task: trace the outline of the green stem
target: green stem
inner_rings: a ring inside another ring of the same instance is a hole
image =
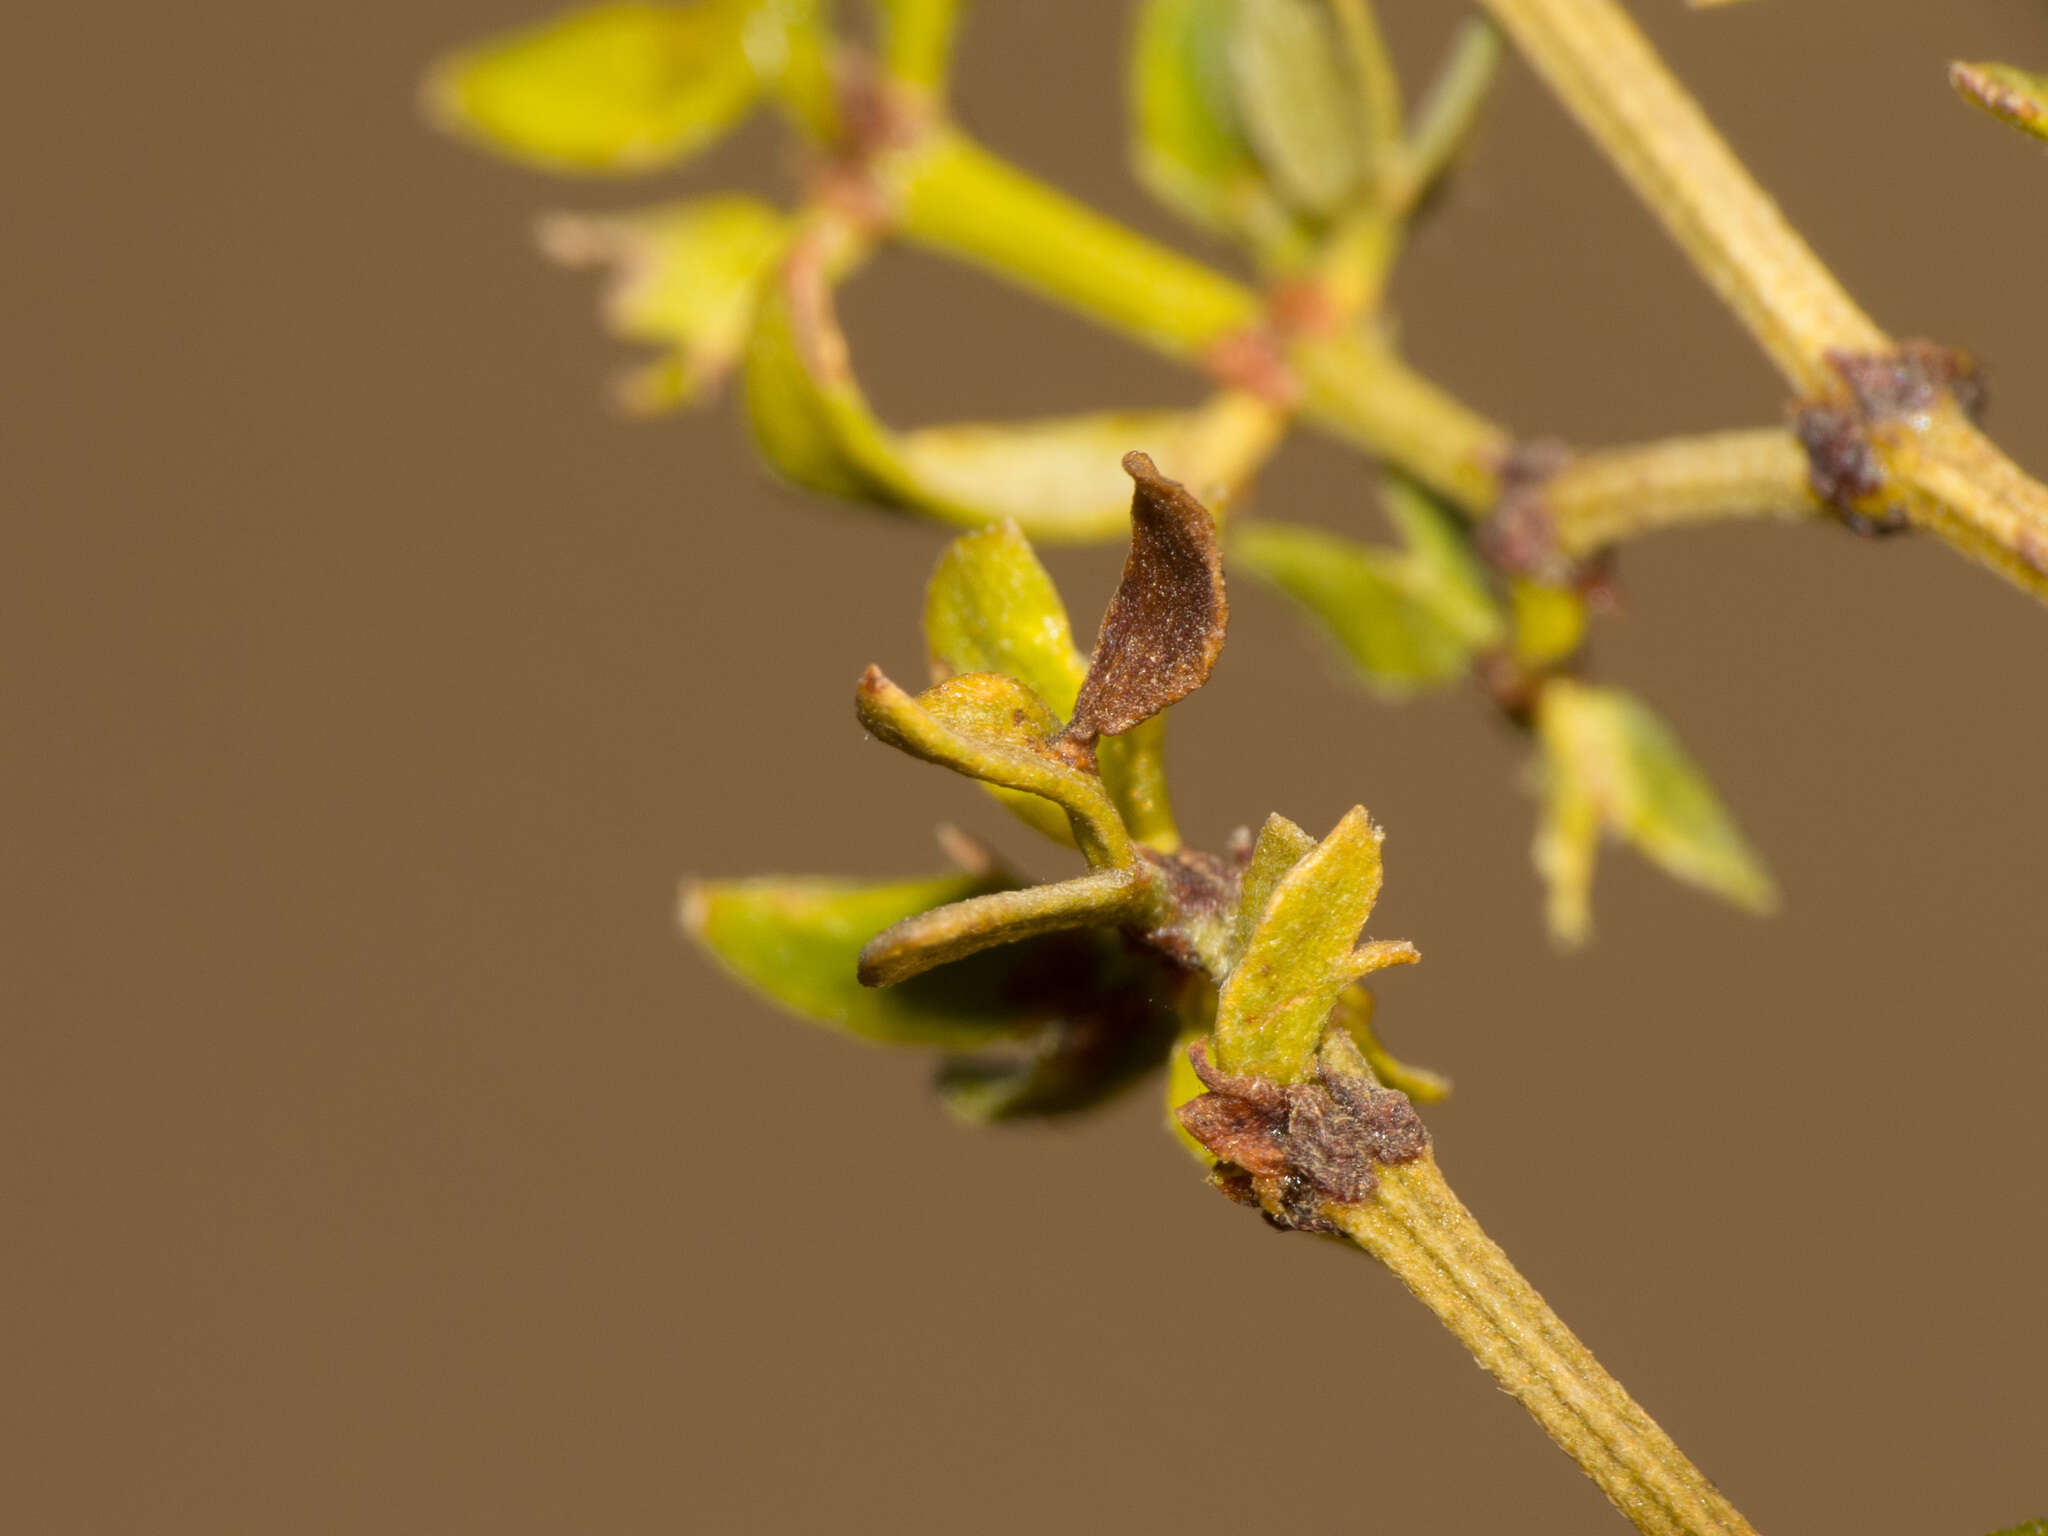
[[[1261,324],[1265,306],[1257,292],[1129,229],[1027,175],[955,132],[939,131],[906,155],[893,172],[901,232],[912,241],[969,263],[1078,311],[1175,358],[1197,360],[1219,341]]]
[[[1255,290],[1128,229],[1031,178],[956,133],[943,131],[910,152],[892,174],[902,232],[915,243],[970,263],[1107,325],[1178,360],[1208,364],[1219,344],[1261,333],[1267,324],[1266,304]],[[1469,409],[1385,350],[1348,332],[1296,338],[1283,347],[1300,380],[1303,412],[1325,429],[1399,466],[1476,516],[1490,506],[1498,485],[1494,466],[1513,441],[1506,431]]]
[[[1717,433],[1585,453],[1574,458],[1544,488],[1559,552],[1580,559],[1623,539],[1651,531],[1709,521],[1762,516],[1791,519],[1819,517],[1827,513],[1809,489],[1807,455],[1790,433],[1775,428]]]
[[[1485,4],[1789,379],[1806,397],[1841,400],[1843,392],[1835,354],[1885,354],[1894,344],[1854,302],[1761,189],[1615,0],[1483,0]],[[2028,477],[1950,403],[1903,429],[1872,432],[1875,454],[1899,491],[1909,520],[2038,597],[2048,598],[2048,488]]]
[[[1889,345],[1884,333],[1858,307],[1763,191],[1615,0],[1482,0],[1491,13],[1793,384],[1805,394],[1837,385],[1823,357],[1829,351],[1876,352]]]
[[[948,73],[957,24],[960,0],[882,0],[883,38],[883,63],[886,74],[893,80],[933,97],[940,95]]]
[[[1387,1266],[1441,1321],[1645,1536],[1754,1536],[1754,1530],[1569,1329],[1491,1240],[1446,1184],[1432,1153],[1383,1169],[1375,1195],[1363,1204],[1328,1209],[1343,1233]]]
[[[1499,491],[1498,466],[1514,443],[1508,430],[1478,414],[1388,351],[1351,336],[1301,339],[1290,354],[1303,382],[1303,412],[1325,430],[1389,461],[1475,518],[1490,509]]]

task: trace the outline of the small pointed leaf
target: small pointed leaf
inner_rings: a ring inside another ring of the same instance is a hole
[[[1042,796],[1067,810],[1075,838],[1092,867],[1127,866],[1136,860],[1127,832],[1098,776],[1075,766],[1040,734],[1054,722],[1042,703],[1016,680],[987,673],[953,678],[913,698],[871,667],[856,690],[857,713],[869,731],[897,749],[989,783]]]
[[[1504,626],[1481,577],[1468,568],[1469,554],[1453,542],[1461,536],[1422,522],[1430,514],[1416,504],[1389,500],[1409,523],[1410,547],[1404,551],[1368,546],[1322,530],[1263,521],[1242,527],[1232,541],[1233,558],[1255,574],[1279,587],[1309,612],[1344,651],[1362,679],[1373,690],[1394,697],[1457,680],[1467,673],[1477,652],[1499,641]]]
[[[1088,672],[1067,730],[1076,737],[1122,733],[1203,685],[1223,644],[1228,615],[1221,561],[1211,514],[1180,484],[1160,474],[1147,454],[1133,451],[1122,460],[1136,487],[1131,505],[1132,541],[1120,583],[1106,610]]]
[[[1262,828],[1242,876],[1235,925],[1235,952],[1241,954],[1260,922],[1281,878],[1317,846],[1314,838],[1288,818],[1272,812]]]
[[[1247,135],[1286,200],[1299,209],[1322,217],[1335,213],[1358,186],[1364,170],[1357,85],[1345,68],[1340,40],[1324,7],[1315,0],[1241,0],[1238,20],[1230,39],[1230,59],[1238,107]]]
[[[1590,929],[1589,894],[1599,833],[1604,830],[1620,836],[1674,877],[1700,886],[1747,910],[1764,913],[1775,904],[1775,889],[1760,860],[1698,767],[1662,720],[1630,694],[1560,678],[1545,684],[1536,707],[1536,725],[1543,752],[1544,804],[1535,852],[1537,865],[1550,890],[1550,925],[1560,941],[1579,942]]]
[[[554,215],[541,224],[540,241],[547,254],[565,265],[609,268],[601,311],[608,331],[623,339],[663,346],[671,355],[626,377],[619,388],[622,403],[639,415],[696,403],[714,389],[744,351],[762,281],[787,235],[788,221],[770,205],[749,197],[730,195],[608,214]]]
[[[1381,883],[1381,833],[1359,806],[1343,817],[1331,834],[1282,876],[1241,954],[1220,988],[1214,1040],[1216,1062],[1223,1071],[1295,1083],[1308,1075],[1330,1011],[1358,973],[1353,958],[1358,934],[1373,909]]]
[[[1489,19],[1478,15],[1462,23],[1424,98],[1418,106],[1407,128],[1407,166],[1410,201],[1422,198],[1459,161],[1474,139],[1481,112],[1492,88],[1507,47],[1498,27]]]
[[[745,50],[745,30],[759,0],[708,0],[671,4],[617,0],[569,11],[488,40],[443,60],[429,75],[425,94],[431,114],[450,131],[517,160],[563,172],[632,172],[677,161],[720,136],[753,106],[761,84]]]
[[[2048,75],[2032,73],[1999,63],[1957,63],[1950,66],[1950,82],[1963,97],[2003,122],[2041,138],[2048,138]]]

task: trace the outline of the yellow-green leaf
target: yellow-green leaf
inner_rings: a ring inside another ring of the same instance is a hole
[[[1295,1082],[1308,1076],[1327,1019],[1339,995],[1359,977],[1357,938],[1376,901],[1381,881],[1381,834],[1360,806],[1352,809],[1324,841],[1308,852],[1279,880],[1247,942],[1220,989],[1214,1035],[1215,1060],[1223,1071]]]
[[[1527,672],[1542,672],[1570,658],[1583,642],[1589,619],[1587,602],[1577,591],[1516,577],[1511,584],[1513,650],[1517,664]]]
[[[663,346],[669,355],[624,377],[618,389],[623,404],[637,413],[651,413],[697,402],[718,384],[744,351],[763,279],[787,235],[789,221],[770,205],[748,196],[728,195],[615,213],[552,215],[539,226],[543,251],[564,265],[608,268],[600,311],[609,332],[623,339]]]
[[[1236,108],[1229,53],[1241,0],[1146,0],[1138,9],[1129,74],[1134,172],[1154,195],[1194,222],[1221,230],[1241,230],[1253,205],[1270,200]]]
[[[1241,955],[1258,925],[1281,878],[1317,846],[1314,838],[1288,818],[1272,812],[1261,830],[1240,880],[1238,905],[1235,923],[1235,952]]]
[[[879,885],[819,878],[775,878],[694,884],[685,891],[681,918],[686,931],[738,980],[799,1015],[878,1042],[969,1047],[1035,1022],[1014,1002],[1014,974],[1024,952],[971,960],[883,992],[861,986],[856,977],[857,954],[873,935],[906,917],[995,889],[988,878],[951,875]]]
[[[1092,867],[1129,866],[1136,860],[1127,832],[1099,777],[1075,766],[1045,739],[1057,722],[1022,683],[996,674],[974,674],[950,679],[913,698],[871,667],[856,691],[857,714],[871,733],[899,750],[988,783],[1045,797],[1067,811],[1076,841]]]
[[[671,4],[620,0],[570,11],[495,37],[449,57],[431,71],[425,91],[429,109],[444,128],[512,158],[554,170],[629,173],[676,161],[720,136],[753,106],[760,84],[745,47],[745,32],[759,0],[704,0]]]
[[[1024,682],[1062,719],[1071,714],[1087,665],[1075,648],[1069,619],[1056,587],[1016,524],[1006,522],[955,539],[941,556],[927,589],[924,626],[935,681],[970,672],[999,672]]]
[[[1087,665],[1074,647],[1069,620],[1055,586],[1015,523],[1005,522],[954,540],[942,555],[926,591],[925,634],[934,680],[976,672],[998,672],[1021,680],[1063,719],[1070,713]],[[1021,818],[1048,837],[1073,842],[1065,813],[1039,796],[991,787],[991,792]]]
[[[1409,543],[1404,550],[1371,547],[1322,530],[1262,521],[1238,529],[1231,550],[1239,564],[1280,588],[1306,609],[1345,652],[1363,680],[1377,691],[1395,696],[1462,678],[1478,651],[1500,642],[1504,623],[1460,530],[1445,521],[1449,516],[1414,492],[1389,496],[1389,506]]]
[[[2048,138],[2048,76],[1996,63],[1955,63],[1950,66],[1951,85],[1965,98],[1999,120],[2041,138]]]
[[[1036,541],[1105,542],[1128,531],[1131,488],[1119,460],[1134,447],[1151,453],[1167,472],[1208,493],[1227,495],[1269,455],[1284,425],[1278,411],[1247,394],[1228,390],[1188,410],[1116,412],[1006,424],[960,424],[894,432],[877,418],[857,385],[832,305],[827,261],[800,241],[763,301],[746,359],[746,400],[757,445],[781,475],[808,489],[920,513],[940,521],[976,528],[1008,519]]]
[[[1060,543],[1107,541],[1128,529],[1130,484],[1119,466],[1123,455],[1134,448],[1147,452],[1164,471],[1221,507],[1278,442],[1284,423],[1279,411],[1248,393],[1228,389],[1189,409],[1117,411],[1003,424],[958,424],[905,431],[896,439],[905,477],[903,503],[951,521],[979,523],[1009,517],[1035,540]]]
[[[1549,888],[1550,927],[1561,941],[1580,942],[1590,930],[1590,889],[1598,839],[1603,830],[1625,839],[1665,871],[1750,911],[1765,912],[1775,904],[1775,888],[1760,859],[1701,771],[1664,722],[1629,693],[1558,678],[1546,683],[1536,703],[1535,721],[1542,748],[1544,803],[1535,850],[1537,865]]]
[[[1238,108],[1245,132],[1286,201],[1297,208],[1324,218],[1336,212],[1357,188],[1364,169],[1358,86],[1346,69],[1343,46],[1324,7],[1316,0],[1240,0],[1239,14],[1230,38],[1230,60]]]

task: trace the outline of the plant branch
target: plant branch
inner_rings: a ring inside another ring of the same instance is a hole
[[[1446,1326],[1645,1536],[1754,1536],[1753,1528],[1568,1329],[1449,1189],[1430,1151],[1413,1161],[1382,1167],[1376,1192],[1365,1203],[1327,1208],[1338,1229],[1388,1267]]]
[[[1823,358],[1828,351],[1877,352],[1890,344],[1882,331],[1862,312],[1760,187],[1615,0],[1482,0],[1490,12],[1760,343],[1786,378],[1802,393],[1822,392],[1836,383]]]
[[[1557,552],[1576,561],[1634,535],[1702,522],[1755,517],[1802,519],[1828,515],[1810,487],[1806,454],[1792,434],[1778,428],[1722,432],[1589,452],[1574,457],[1544,486],[1543,495]]]
[[[1390,461],[1476,515],[1489,507],[1497,488],[1494,465],[1513,443],[1509,433],[1457,401],[1387,350],[1348,332],[1283,337],[1269,326],[1267,302],[1256,290],[1120,225],[1023,173],[955,132],[944,132],[911,150],[890,174],[901,230],[909,240],[1017,284],[1174,357],[1271,393],[1298,394],[1305,414],[1332,433]]]
[[[1296,405],[1317,426],[1396,466],[1476,519],[1494,510],[1514,434],[1464,404],[1354,326],[1282,332],[1259,291],[1081,205],[949,129],[934,129],[881,168],[901,231],[909,240],[992,273],[1255,394]],[[1489,0],[1505,21],[1526,10],[1547,20],[1588,8],[1624,30],[1659,85],[1643,107],[1627,91],[1616,132],[1634,133],[1644,122],[1671,126],[1683,143],[1711,141],[1701,187],[1691,187],[1666,144],[1647,140],[1638,158],[1656,174],[1648,184],[1683,190],[1670,221],[1708,271],[1769,322],[1758,334],[1803,358],[1812,346],[1817,395],[1840,398],[1839,343],[1854,337],[1891,345],[1844,296],[1608,0]],[[1758,433],[1711,436],[1587,454],[1560,476],[1560,496],[1570,548],[1590,548],[1636,531],[1723,516],[1800,514],[1790,436]],[[1945,407],[1907,430],[1875,434],[1872,450],[1899,489],[1905,517],[2026,589],[2048,600],[2048,490],[2026,475],[1952,409]],[[1572,74],[1588,100],[1602,102],[1603,76]],[[1733,448],[1739,455],[1717,468],[1711,454]]]
[[[1839,401],[1845,397],[1841,361],[1892,354],[1895,344],[1857,306],[1743,166],[1615,0],[1483,0],[1492,13],[1802,395],[1810,400]],[[1952,398],[1898,430],[1874,431],[1869,445],[1907,518],[2039,597],[2048,598],[2048,489],[2024,473],[1962,416]]]
[[[1198,360],[1222,340],[1260,325],[1265,307],[1258,293],[1204,264],[1140,235],[1017,169],[957,132],[939,129],[886,170],[902,233],[912,241],[968,263],[1082,313],[1177,359]]]

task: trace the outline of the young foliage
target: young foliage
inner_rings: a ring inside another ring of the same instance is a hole
[[[1305,609],[1352,663],[1360,680],[1377,693],[1394,697],[1464,679],[1478,656],[1503,642],[1507,627],[1484,570],[1458,521],[1425,493],[1403,481],[1387,479],[1385,500],[1405,543],[1401,549],[1368,546],[1327,531],[1260,520],[1237,530],[1230,552],[1243,567],[1280,588]]]
[[[1237,485],[1269,452],[1279,430],[1276,415],[1263,403],[1240,392],[1223,390],[1203,405],[1180,411],[1112,412],[1004,425],[977,423],[896,432],[876,417],[851,370],[849,349],[834,312],[832,283],[860,257],[858,235],[821,217],[792,248],[763,302],[747,351],[746,400],[755,442],[770,465],[795,484],[822,493],[921,513],[943,522],[973,527],[1008,518],[1034,538],[1065,542],[1098,540],[1124,526],[1127,495],[1114,468],[1120,447],[1135,436],[1153,444],[1169,466],[1198,484]]]
[[[789,224],[783,214],[756,198],[729,194],[614,213],[553,215],[542,222],[538,233],[544,253],[566,266],[601,266],[610,270],[600,310],[607,329],[620,339],[662,347],[667,355],[624,376],[617,387],[621,403],[635,414],[652,414],[698,403],[713,391],[739,359],[752,330],[763,281],[788,236]]]
[[[1820,264],[1613,0],[1480,0],[1495,22],[1467,22],[1412,119],[1368,0],[1139,0],[1129,76],[1137,173],[1171,209],[1245,247],[1264,280],[1256,289],[1091,212],[971,143],[944,114],[957,0],[875,0],[877,61],[833,33],[824,0],[606,0],[453,54],[427,80],[428,109],[447,130],[525,164],[585,175],[676,165],[772,98],[809,145],[801,209],[787,214],[740,195],[550,221],[542,242],[559,260],[610,267],[606,325],[663,353],[622,386],[642,412],[702,401],[736,364],[762,456],[793,484],[974,529],[942,559],[926,601],[931,686],[913,696],[871,667],[856,697],[861,721],[885,743],[970,777],[1087,861],[1074,878],[1028,886],[953,835],[963,874],[873,886],[808,878],[708,883],[686,893],[684,926],[734,974],[791,1010],[867,1039],[941,1048],[940,1092],[959,1116],[981,1122],[1090,1104],[1170,1053],[1169,1119],[1221,1188],[1286,1228],[1342,1233],[1394,1269],[1649,1536],[1752,1536],[1746,1523],[1545,1307],[1444,1186],[1411,1103],[1447,1086],[1380,1047],[1361,975],[1417,957],[1405,942],[1359,942],[1380,888],[1380,833],[1356,807],[1321,842],[1278,815],[1221,858],[1182,848],[1165,789],[1162,711],[1207,680],[1228,614],[1211,516],[1188,491],[1133,453],[1132,552],[1090,658],[1079,656],[1059,597],[1024,539],[1105,540],[1126,525],[1116,454],[1135,439],[1214,503],[1235,502],[1297,417],[1385,461],[1398,549],[1277,523],[1236,526],[1232,555],[1309,610],[1375,691],[1396,695],[1470,675],[1539,743],[1543,809],[1535,850],[1560,938],[1584,937],[1599,839],[1622,837],[1670,873],[1759,911],[1775,898],[1761,863],[1671,731],[1637,700],[1573,675],[1615,540],[1660,527],[1739,514],[1830,518],[1863,533],[1916,525],[2048,599],[2048,494],[1975,429],[1976,373],[1945,348],[1887,337]],[[1380,304],[1405,232],[1469,140],[1498,62],[1510,34],[1787,377],[1793,425],[1576,454],[1490,423],[1401,361]],[[834,290],[892,237],[985,269],[1205,372],[1213,392],[1195,408],[901,430],[882,423],[858,388]],[[1955,64],[1955,89],[2007,123],[2048,138],[2048,80],[2003,65]]]
[[[549,170],[591,173],[640,172],[681,160],[722,136],[755,105],[763,82],[748,51],[748,30],[764,7],[760,0],[703,0],[675,5],[620,0],[560,14],[451,55],[433,70],[426,85],[429,108],[445,127],[506,155]]]
[[[878,1040],[968,1049],[988,1038],[1024,1041],[1009,1053],[949,1061],[940,1084],[955,1113],[982,1120],[1088,1102],[1159,1062],[1170,1038],[1208,1027],[1232,1081],[1302,1082],[1328,1028],[1339,1029],[1364,1067],[1432,1099],[1447,1090],[1442,1079],[1395,1062],[1371,1033],[1372,999],[1356,981],[1373,970],[1416,958],[1411,945],[1356,942],[1380,885],[1379,831],[1356,809],[1320,844],[1278,815],[1226,859],[1180,849],[1177,838],[1134,841],[1103,772],[1113,753],[1206,679],[1222,645],[1228,610],[1211,520],[1199,501],[1132,452],[1131,550],[1088,664],[1075,653],[1063,604],[1020,534],[1004,525],[961,537],[942,555],[927,595],[926,634],[938,683],[914,698],[871,669],[856,694],[861,720],[881,741],[1005,791],[1059,807],[1090,871],[1043,885],[1020,885],[971,848],[961,877],[870,887],[817,879],[698,884],[685,896],[685,928],[734,974],[796,1012]],[[1160,779],[1156,810],[1165,805],[1156,738],[1123,762],[1126,785]],[[1048,977],[1076,981],[1047,997]]]
[[[1950,66],[1949,76],[1952,86],[1967,100],[2007,124],[2040,138],[2048,138],[2048,75],[2027,72],[2006,64],[1958,62]]]
[[[1548,914],[1553,933],[1562,943],[1581,943],[1590,933],[1590,892],[1598,844],[1603,831],[1626,840],[1665,871],[1754,912],[1768,912],[1776,903],[1775,887],[1757,855],[1670,728],[1642,703],[1622,691],[1559,680],[1546,687],[1537,706],[1536,727],[1541,748],[1543,806],[1534,857],[1549,890]]]

